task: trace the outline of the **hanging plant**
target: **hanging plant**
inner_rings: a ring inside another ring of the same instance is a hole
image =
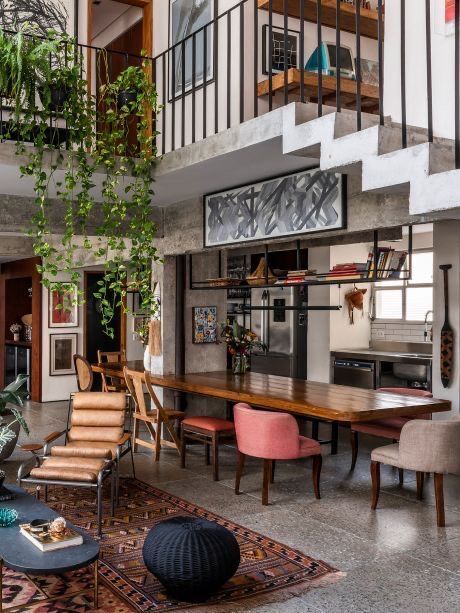
[[[127,312],[125,295],[133,289],[140,293],[142,311],[151,315],[157,310],[151,279],[151,262],[158,259],[154,242],[156,227],[151,218],[152,169],[156,161],[155,134],[151,129],[151,115],[158,112],[156,91],[151,79],[147,59],[141,65],[128,67],[111,83],[108,78],[99,91],[96,110],[96,100],[88,91],[81,50],[72,38],[49,31],[47,38],[35,41],[32,50],[34,80],[40,96],[25,96],[17,91],[15,101],[20,110],[12,119],[13,132],[18,135],[17,153],[26,156],[27,162],[21,166],[21,174],[33,177],[36,209],[31,231],[35,253],[43,260],[39,270],[44,285],[59,292],[61,284],[55,280],[59,272],[65,272],[77,288],[81,286],[80,271],[89,254],[104,260],[104,276],[95,295],[100,301],[102,326],[107,335],[114,337],[112,323],[117,307]],[[59,245],[55,242],[50,216],[53,205],[52,188],[65,206],[64,229]],[[102,167],[105,173],[102,188],[102,201],[95,202],[93,176]],[[96,214],[103,219],[96,223],[95,238],[88,235],[88,223],[93,221]],[[81,303],[85,298],[79,289],[76,300]],[[65,142],[59,125],[65,121]],[[34,148],[24,146],[28,142],[34,142]],[[130,133],[135,135],[134,142],[129,138]],[[0,54],[0,76],[2,71]]]

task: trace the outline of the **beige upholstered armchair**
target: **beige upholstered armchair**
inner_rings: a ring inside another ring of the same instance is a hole
[[[405,424],[402,429],[399,444],[394,444],[381,447],[374,450],[371,455],[372,497],[371,509],[376,509],[379,497],[380,483],[380,463],[403,469],[416,471],[417,483],[417,499],[422,499],[423,493],[424,477],[426,473],[434,473],[434,477],[437,517],[437,525],[441,527],[445,526],[443,486],[443,474],[455,474],[460,475],[460,419],[445,421],[435,421],[413,420]]]

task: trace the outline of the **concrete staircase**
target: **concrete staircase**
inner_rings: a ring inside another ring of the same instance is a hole
[[[409,196],[410,215],[419,215],[460,207],[460,170],[455,170],[453,141],[437,140],[433,143],[427,143],[426,130],[408,127],[408,146],[404,150],[401,145],[401,128],[386,121],[384,126],[380,126],[376,115],[362,114],[362,131],[356,132],[356,113],[349,111],[338,113],[332,107],[325,107],[323,117],[311,117],[316,111],[316,105],[292,103],[284,108],[283,125],[283,154],[318,157],[321,169],[361,175],[363,192],[399,193]]]

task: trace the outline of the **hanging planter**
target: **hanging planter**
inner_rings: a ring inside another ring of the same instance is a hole
[[[31,226],[35,254],[43,261],[38,268],[44,285],[59,290],[59,284],[55,280],[58,273],[66,273],[77,289],[75,301],[83,302],[80,266],[89,256],[103,262],[104,274],[95,295],[99,302],[102,327],[108,336],[114,337],[112,322],[118,307],[127,312],[125,297],[134,287],[139,292],[142,311],[148,315],[155,314],[156,304],[151,279],[152,261],[159,260],[154,243],[156,228],[151,216],[152,172],[157,156],[150,112],[158,113],[156,90],[148,70],[148,63],[128,67],[111,83],[108,78],[98,92],[97,109],[95,100],[88,89],[79,48],[72,38],[51,32],[46,40],[35,43],[33,58],[37,61],[32,71],[36,78],[42,103],[38,106],[34,97],[15,99],[21,111],[17,116],[16,126],[18,135],[17,153],[27,157],[27,161],[21,168],[22,175],[33,178],[37,211]],[[65,205],[64,230],[58,243],[51,237],[57,233],[52,226],[52,207],[56,196]],[[64,154],[60,139],[48,139],[50,127],[58,109],[68,125]],[[96,182],[94,176],[102,167],[106,173],[102,182],[101,201],[96,203],[93,191]],[[137,116],[134,149],[132,142],[132,126],[128,120],[131,115]],[[87,229],[89,219],[96,227],[89,236]],[[49,185],[57,186],[57,193],[50,198]],[[58,169],[63,171],[63,179],[52,177]],[[34,142],[34,148],[24,146],[25,142]],[[95,208],[99,216],[94,220]],[[105,57],[101,53],[101,65]]]

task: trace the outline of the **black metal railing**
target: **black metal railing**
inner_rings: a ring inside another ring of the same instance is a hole
[[[194,143],[294,101],[315,105],[318,118],[326,112],[326,107],[333,107],[339,112],[354,111],[356,115],[356,131],[362,130],[364,114],[375,114],[382,126],[388,118],[401,127],[401,147],[407,147],[409,140],[408,130],[414,121],[426,129],[426,142],[434,142],[440,117],[433,109],[433,97],[440,97],[440,76],[433,73],[432,18],[435,0],[417,3],[418,18],[424,21],[424,27],[418,28],[417,37],[410,36],[414,4],[403,0],[388,3],[387,11],[399,11],[398,21],[391,19],[391,43],[400,52],[395,62],[391,96],[384,96],[385,24],[385,0],[373,0],[371,12],[357,0],[354,6],[339,0],[325,4],[323,0],[242,0],[154,57],[150,58],[83,45],[78,46],[83,71],[90,76],[90,87],[95,97],[108,73],[111,79],[121,68],[147,61],[157,88],[161,112],[153,118],[159,153],[164,154]],[[447,135],[454,141],[456,168],[460,168],[460,0],[454,0],[452,52],[455,56],[455,74],[450,76],[455,84],[455,94],[451,103],[452,133]],[[414,45],[417,46],[417,71],[426,81],[413,89]],[[413,120],[413,107],[426,102],[426,114],[421,120],[421,110]],[[420,57],[426,61],[426,78],[420,68]],[[0,112],[0,139],[5,111],[4,107]],[[62,119],[56,116],[56,126],[65,129]],[[374,80],[368,80],[372,68]]]

